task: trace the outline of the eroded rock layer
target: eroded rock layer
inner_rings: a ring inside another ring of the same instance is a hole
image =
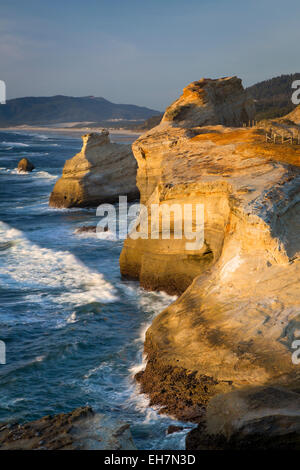
[[[145,351],[148,363],[145,370],[137,376],[142,390],[151,396],[151,404],[161,404],[164,411],[185,419],[200,421],[207,403],[214,395],[251,386],[280,386],[292,391],[300,388],[300,368],[292,362],[293,345],[300,332],[300,257],[300,167],[300,146],[295,144],[266,142],[264,129],[217,125],[217,118],[212,119],[212,124],[198,117],[207,114],[207,101],[216,95],[212,91],[203,102],[199,101],[189,112],[189,119],[176,122],[164,118],[161,124],[139,138],[132,146],[138,165],[138,184],[142,202],[149,208],[154,202],[160,206],[178,204],[184,211],[184,203],[204,204],[204,243],[200,250],[187,250],[187,237],[179,240],[172,237],[172,228],[176,223],[176,215],[171,219],[171,239],[133,239],[129,237],[125,242],[120,261],[122,275],[136,278],[147,288],[184,293],[156,318],[146,334]],[[208,82],[211,89],[220,90],[220,82],[231,87],[231,95],[224,94],[225,107],[221,107],[222,95],[218,95],[216,117],[220,111],[220,122],[224,122],[222,110],[228,115],[234,113],[245,108],[242,91],[236,100],[237,80],[231,78]],[[184,107],[184,95],[179,99]],[[151,214],[147,223],[151,227]]]
[[[130,145],[111,143],[108,131],[103,131],[102,134],[93,133],[82,136],[83,146],[79,153],[65,163],[62,176],[56,183],[50,197],[50,205],[54,207],[92,207],[105,202],[117,202],[120,195],[128,196],[128,200],[133,200],[137,199],[139,194],[136,185],[136,173],[137,165],[132,153]]]

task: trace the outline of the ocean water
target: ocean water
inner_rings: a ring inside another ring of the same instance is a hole
[[[79,406],[91,405],[94,410],[130,423],[134,441],[139,449],[184,449],[185,431],[166,436],[168,425],[179,423],[150,408],[147,397],[139,393],[132,375],[143,367],[143,341],[145,332],[154,317],[175,299],[165,294],[146,292],[135,282],[121,280],[118,261],[123,243],[105,232],[100,240],[93,234],[74,234],[78,226],[98,223],[94,209],[53,209],[48,206],[49,196],[56,180],[61,174],[64,161],[81,149],[81,138],[53,134],[0,132],[0,340],[5,341],[7,350],[7,365],[0,365],[0,422],[13,421],[23,422],[40,418],[44,415],[70,411]],[[23,157],[29,158],[37,168],[30,174],[17,174],[17,163]],[[125,142],[124,136],[115,135],[112,140]]]

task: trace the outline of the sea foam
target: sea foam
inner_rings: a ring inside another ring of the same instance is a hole
[[[0,260],[0,278],[1,284],[8,287],[13,286],[22,290],[31,290],[35,292],[27,295],[31,300],[37,301],[44,296],[46,291],[57,304],[70,304],[78,306],[93,302],[99,302],[104,303],[117,301],[115,288],[105,280],[102,274],[91,270],[83,264],[73,255],[67,251],[55,251],[47,248],[43,248],[29,241],[24,234],[0,221],[0,237],[3,242],[14,242],[6,253],[6,257]],[[51,290],[56,292],[51,294]]]

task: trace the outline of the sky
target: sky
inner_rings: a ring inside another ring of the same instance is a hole
[[[244,86],[286,73],[300,72],[299,56],[300,34],[299,22],[300,12],[299,0],[175,0],[0,0],[0,80],[6,81],[7,99],[26,96],[49,96],[59,94],[75,96],[101,96],[116,103],[128,103],[146,106],[153,109],[162,110],[179,96],[184,86],[203,77],[213,78],[236,75],[242,78]]]

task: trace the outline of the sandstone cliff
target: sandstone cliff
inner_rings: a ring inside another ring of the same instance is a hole
[[[138,375],[143,391],[150,395],[152,404],[162,405],[164,411],[186,419],[201,421],[206,404],[212,396],[247,386],[279,385],[295,391],[300,385],[300,368],[292,363],[293,341],[299,336],[300,278],[300,243],[299,239],[300,219],[300,145],[272,144],[265,141],[264,131],[258,128],[228,127],[238,123],[239,119],[225,120],[224,116],[242,116],[244,121],[251,119],[252,107],[236,78],[209,80],[209,90],[204,80],[190,86],[203,98],[177,120],[168,120],[169,107],[160,125],[140,137],[132,146],[138,165],[137,183],[140,190],[142,202],[149,206],[154,202],[160,205],[199,203],[204,204],[204,245],[200,251],[186,251],[186,239],[132,239],[126,239],[120,260],[121,272],[126,276],[137,278],[147,288],[183,293],[178,299],[155,319],[146,336],[145,350],[148,360],[146,370]],[[180,107],[185,106],[185,94],[180,99]],[[224,89],[224,109],[222,105],[222,94],[217,92]],[[208,108],[216,111],[208,116]],[[186,99],[190,101],[190,92]]]
[[[127,195],[128,200],[133,200],[138,198],[138,190],[136,186],[136,171],[137,165],[132,153],[130,145],[111,143],[109,137],[108,131],[103,131],[102,134],[93,133],[82,136],[83,144],[81,151],[72,158],[66,161],[63,171],[62,177],[57,181],[51,194],[49,204],[54,207],[92,207],[104,202],[117,202],[119,195]]]
[[[241,80],[236,77],[228,77],[217,80],[203,79],[193,82],[184,88],[182,96],[167,108],[161,122],[172,122],[181,127],[190,127],[201,126],[211,124],[222,124],[228,126],[241,126],[244,122],[248,124],[249,120],[254,119],[255,111],[253,100],[248,97],[243,88]]]

